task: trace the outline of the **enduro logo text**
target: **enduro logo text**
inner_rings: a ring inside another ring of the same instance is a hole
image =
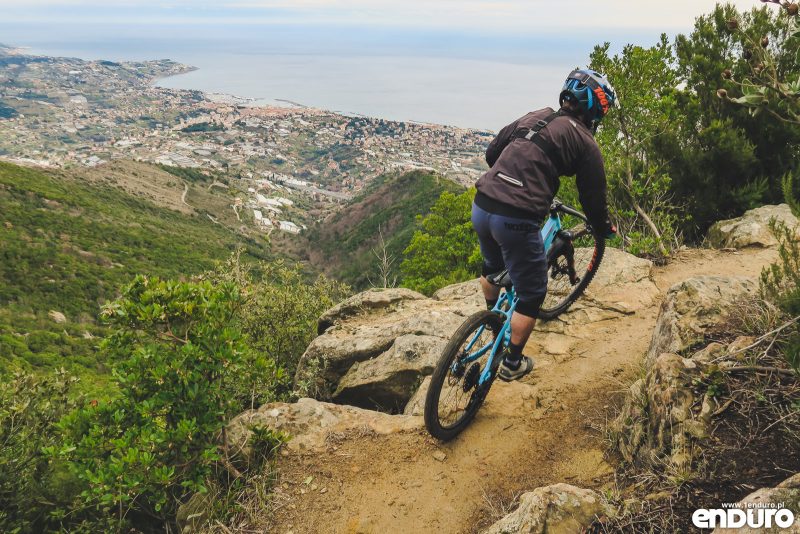
[[[740,504],[722,504],[723,508],[715,509],[697,509],[692,516],[692,523],[699,528],[738,528],[746,526],[752,528],[770,528],[774,526],[781,528],[787,528],[794,524],[794,515],[792,511],[785,508],[783,503],[774,504],[768,503],[744,503]]]

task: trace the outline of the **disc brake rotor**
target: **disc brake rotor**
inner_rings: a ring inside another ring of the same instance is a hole
[[[464,381],[462,387],[464,392],[467,392],[473,388],[477,384],[480,373],[480,366],[479,362],[474,362],[469,368],[466,373],[464,377]]]

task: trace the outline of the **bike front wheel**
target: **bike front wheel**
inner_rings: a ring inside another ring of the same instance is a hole
[[[592,280],[603,258],[605,247],[605,240],[599,238],[583,224],[571,229],[572,239],[570,250],[566,253],[552,259],[548,266],[548,285],[547,294],[539,312],[539,317],[544,320],[552,319],[566,312],[570,307],[584,292]]]
[[[490,379],[482,385],[478,384],[480,376],[488,363],[495,342],[501,330],[505,318],[501,315],[490,311],[481,311],[468,318],[456,331],[445,348],[433,374],[425,402],[424,417],[427,430],[434,437],[443,441],[450,440],[460,433],[472,420],[482,404],[495,377],[500,361],[499,353],[494,359]]]

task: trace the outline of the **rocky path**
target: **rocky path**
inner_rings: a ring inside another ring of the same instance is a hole
[[[306,533],[329,532],[362,533],[426,532],[473,533],[508,512],[519,492],[552,483],[565,482],[596,489],[611,481],[613,470],[604,460],[601,427],[613,408],[615,397],[637,374],[652,335],[661,297],[672,284],[694,276],[708,274],[755,276],[776,256],[774,250],[746,249],[736,253],[694,249],[682,253],[667,266],[654,268],[652,278],[659,292],[635,313],[587,322],[579,336],[568,337],[539,331],[533,336],[525,351],[536,359],[537,368],[523,383],[496,383],[485,404],[470,427],[451,443],[441,444],[426,435],[420,419],[414,429],[381,435],[365,427],[342,434],[331,434],[323,450],[291,452],[281,459],[275,509],[253,525],[277,533]]]

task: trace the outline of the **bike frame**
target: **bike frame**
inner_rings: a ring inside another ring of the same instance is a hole
[[[497,303],[491,311],[505,316],[505,321],[499,333],[494,341],[478,349],[474,352],[470,352],[485,329],[485,325],[478,329],[465,349],[467,356],[454,362],[454,366],[465,366],[481,357],[491,349],[491,353],[478,381],[478,387],[483,386],[491,379],[494,360],[510,340],[511,334],[511,319],[518,303],[518,298],[515,293],[513,285],[501,293]],[[562,228],[561,220],[557,209],[552,209],[549,217],[542,228],[541,233],[546,254],[558,233]]]

